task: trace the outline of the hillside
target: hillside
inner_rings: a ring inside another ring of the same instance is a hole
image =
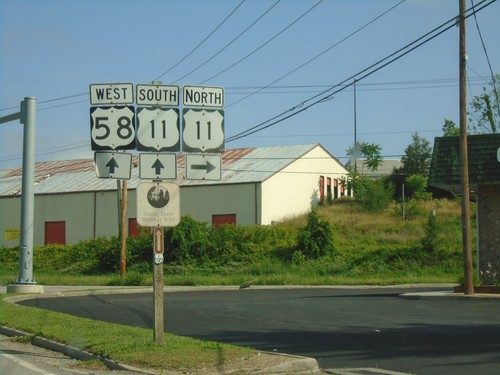
[[[334,204],[316,209],[315,216],[328,226],[328,240],[321,242],[321,233],[306,228],[311,214],[289,219],[272,226],[242,226],[228,225],[215,228],[185,216],[178,227],[165,229],[165,258],[164,265],[165,283],[171,285],[223,285],[282,284],[293,285],[304,284],[317,285],[350,284],[387,284],[437,282],[458,283],[463,277],[460,202],[447,200],[410,201],[405,204],[406,220],[402,218],[400,205],[394,203],[385,211],[378,213],[368,213],[351,200],[340,200]],[[127,239],[127,271],[124,277],[119,277],[120,241],[116,238],[97,238],[69,246],[51,245],[34,248],[34,276],[41,284],[105,284],[152,285],[152,240],[148,230],[144,230],[140,237]],[[18,248],[0,248],[0,283],[7,284],[15,281],[18,267]],[[320,244],[318,253],[307,253],[302,246],[301,237],[316,245]],[[475,245],[475,224],[472,222],[473,240]]]

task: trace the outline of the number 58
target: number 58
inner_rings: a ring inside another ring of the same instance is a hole
[[[131,106],[124,107],[95,107],[91,108],[91,127],[92,149],[97,150],[109,149],[113,150],[122,149],[135,149],[135,109]]]

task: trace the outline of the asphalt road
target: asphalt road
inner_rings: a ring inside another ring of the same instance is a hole
[[[360,367],[379,368],[422,375],[428,374],[481,375],[500,374],[500,300],[416,300],[397,297],[400,293],[415,292],[415,289],[376,288],[264,289],[250,289],[236,290],[165,293],[165,330],[172,333],[252,347],[262,350],[315,357],[323,369]],[[110,294],[57,298],[43,298],[19,302],[24,305],[44,308],[83,317],[148,328],[153,328],[153,293]]]

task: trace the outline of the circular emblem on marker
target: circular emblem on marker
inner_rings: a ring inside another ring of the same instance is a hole
[[[161,208],[165,207],[168,203],[170,199],[170,196],[168,190],[159,186],[154,186],[149,190],[147,195],[147,199],[151,206],[155,207],[156,208]]]

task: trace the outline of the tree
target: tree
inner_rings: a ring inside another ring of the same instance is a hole
[[[469,108],[468,112],[469,117],[467,126],[469,134],[477,134],[498,133],[499,129],[498,129],[500,118],[499,91],[497,88],[497,82],[500,81],[500,74],[497,74],[489,85],[491,86],[491,91],[488,93],[487,87],[483,87],[483,94],[474,96],[469,104]],[[444,136],[460,136],[460,131],[456,124],[451,120],[445,118],[444,123],[442,128]]]
[[[416,132],[412,137],[412,143],[409,144],[405,150],[405,153],[401,160],[403,166],[394,172],[409,175],[419,174],[424,176],[428,175],[432,156],[432,148],[429,141],[419,136]]]
[[[458,136],[460,135],[460,131],[459,129],[453,121],[448,119],[445,119],[442,128],[444,137],[445,136]]]
[[[375,172],[382,163],[384,158],[381,155],[381,149],[380,145],[376,144],[370,144],[365,142],[361,143],[357,142],[354,146],[349,148],[346,154],[352,158],[350,159],[355,161],[360,156],[364,159],[363,164],[367,166],[370,171]]]
[[[498,126],[500,119],[499,91],[497,88],[497,82],[500,81],[500,74],[497,74],[489,84],[490,88],[489,93],[487,87],[483,87],[483,94],[474,96],[469,105],[469,109],[468,113],[469,117],[469,129],[471,133],[479,134],[488,133],[498,133]]]

